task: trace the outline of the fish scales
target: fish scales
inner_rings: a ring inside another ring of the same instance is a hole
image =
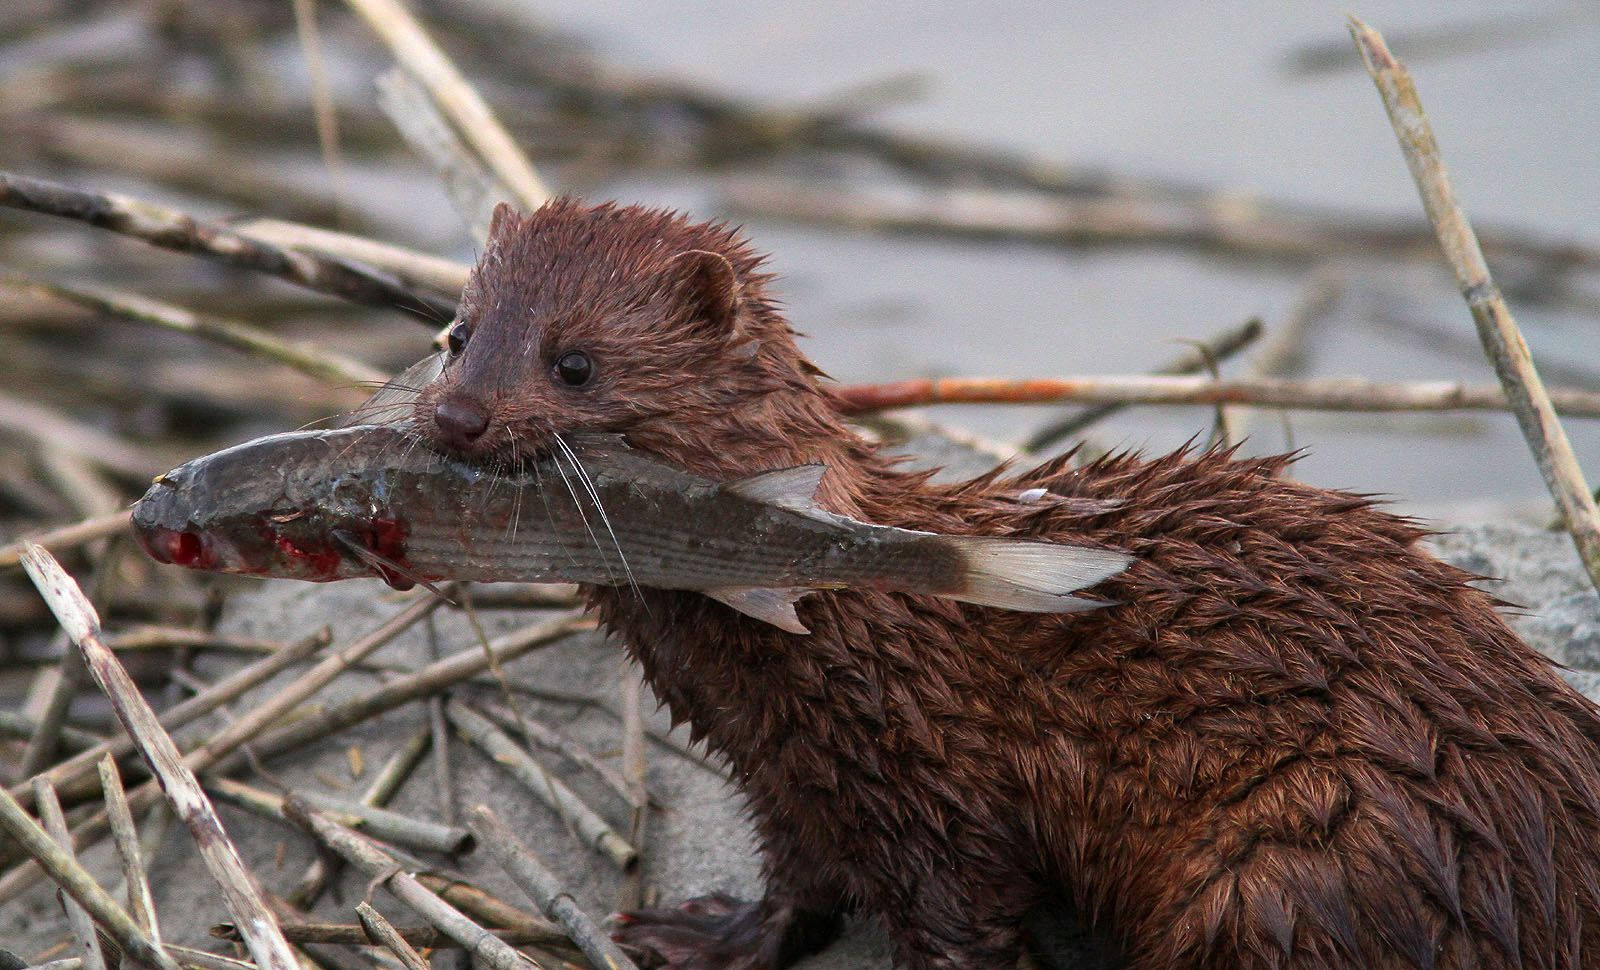
[[[619,438],[598,436],[571,439],[572,456],[508,470],[475,465],[429,451],[400,426],[358,426],[326,431],[273,435],[197,459],[159,478],[134,509],[135,534],[154,559],[191,568],[318,581],[376,575],[397,586],[447,579],[557,581],[697,590],[785,629],[804,632],[791,604],[806,589],[860,587],[944,596],[998,608],[1067,613],[1098,605],[1073,593],[1117,573],[1131,560],[1119,551],[1024,540],[940,535],[860,522],[818,509],[812,497],[825,469],[815,465],[776,470],[725,483],[709,481],[629,448]]]

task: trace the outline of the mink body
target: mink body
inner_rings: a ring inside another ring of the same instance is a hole
[[[778,968],[828,943],[851,910],[878,917],[892,938],[901,968],[1014,968],[1025,947],[1024,916],[1040,905],[1062,905],[1131,968],[1572,968],[1600,966],[1600,715],[1503,624],[1493,599],[1417,546],[1423,530],[1362,498],[1287,481],[1284,457],[1240,459],[1228,451],[1181,452],[1149,461],[1122,455],[1074,469],[1064,458],[1009,478],[999,472],[953,486],[904,472],[844,426],[836,400],[771,301],[759,258],[734,231],[661,212],[561,201],[523,218],[503,209],[465,296],[453,342],[460,352],[417,402],[418,423],[446,446],[479,458],[550,451],[564,432],[621,431],[633,445],[707,476],[725,480],[808,461],[829,466],[818,499],[826,509],[871,521],[943,532],[1041,538],[1128,550],[1135,564],[1092,591],[1114,605],[1073,615],[1019,614],[867,589],[816,593],[797,605],[811,636],[788,634],[695,593],[603,587],[586,591],[606,627],[621,637],[672,714],[728,760],[761,838],[765,898],[748,904],[718,896],[624,916],[617,934],[688,970]],[[1044,487],[1057,496],[1109,501],[1017,501],[1022,490]]]

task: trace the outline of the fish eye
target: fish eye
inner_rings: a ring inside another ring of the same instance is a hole
[[[449,328],[446,337],[447,348],[451,357],[456,357],[461,354],[470,336],[470,328],[465,322],[457,322]]]
[[[569,351],[561,356],[557,361],[554,369],[561,382],[573,387],[580,387],[588,383],[592,377],[594,368],[589,356],[581,351]]]

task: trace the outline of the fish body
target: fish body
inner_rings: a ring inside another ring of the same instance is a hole
[[[1117,573],[1131,561],[1121,552],[1033,541],[934,534],[861,522],[817,508],[812,498],[825,470],[820,464],[785,468],[726,483],[709,481],[630,449],[616,436],[572,438],[570,454],[511,470],[490,469],[431,452],[400,427],[362,425],[334,430],[271,435],[193,461],[159,478],[133,510],[141,545],[157,560],[211,571],[322,581],[377,575],[402,588],[418,580],[556,581],[698,590],[775,624],[803,633],[791,603],[806,590],[855,587],[936,595],[1010,609],[1066,613],[1099,604],[1071,593]]]

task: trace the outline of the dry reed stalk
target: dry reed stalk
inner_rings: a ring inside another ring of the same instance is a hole
[[[39,545],[54,552],[58,552],[84,545],[126,531],[131,521],[129,510],[121,510],[105,515],[92,517],[33,536],[26,541]],[[20,565],[24,542],[17,541],[0,546],[0,568]]]
[[[95,926],[87,910],[68,895],[64,900],[69,926],[73,937],[82,954],[83,970],[106,970],[107,964],[98,942]],[[71,837],[56,793],[46,780],[36,779],[34,783],[35,804],[46,832],[68,855],[72,856]]]
[[[343,799],[313,790],[299,790],[292,795],[349,827],[359,827],[377,839],[406,848],[453,854],[471,851],[474,837],[466,829],[415,818],[375,806]],[[208,776],[202,783],[206,791],[217,798],[265,817],[285,820],[285,797],[231,779]]]
[[[135,480],[147,480],[171,465],[119,436],[85,424],[43,404],[0,393],[0,427],[48,446],[78,455],[105,469]]]
[[[1225,330],[1207,339],[1199,346],[1189,348],[1153,370],[1150,374],[1177,376],[1197,373],[1204,369],[1208,352],[1215,360],[1226,360],[1255,342],[1263,333],[1262,321],[1253,318],[1240,326]],[[1021,446],[1022,452],[1037,453],[1124,409],[1128,405],[1116,404],[1102,404],[1057,419],[1038,429]]]
[[[160,945],[161,937],[150,886],[142,858],[138,833],[128,806],[126,796],[114,757],[108,752],[98,764],[100,778],[112,834],[126,885],[130,914],[156,944]]]
[[[316,0],[291,0],[298,38],[305,57],[318,139],[325,167],[334,186],[335,208],[342,211],[343,207],[339,201],[345,194],[344,172],[339,149],[339,135],[337,114],[328,78],[316,17]]]
[[[648,794],[636,794],[629,779],[607,765],[588,749],[560,731],[538,720],[524,717],[519,718],[500,703],[479,700],[477,709],[503,729],[521,734],[529,741],[543,749],[557,753],[574,763],[588,770],[632,808],[640,808],[647,804]],[[624,717],[624,767],[629,764],[627,747],[629,727]]]
[[[1166,405],[1246,405],[1265,408],[1364,412],[1505,411],[1509,406],[1502,387],[1445,381],[1390,383],[1350,377],[1297,380],[1268,378],[1215,380],[1209,377],[1125,375],[1029,379],[979,378],[914,379],[887,383],[842,386],[838,391],[848,415],[892,408],[957,403],[1043,404],[1067,402]],[[1548,391],[1557,412],[1576,417],[1600,417],[1600,392],[1557,388]]]
[[[382,807],[391,800],[420,761],[422,754],[429,748],[429,734],[425,731],[416,734],[392,754],[380,768],[358,800],[363,806]],[[339,869],[336,857],[319,856],[309,867],[286,897],[290,905],[303,909],[311,908]],[[445,818],[445,824],[452,825],[452,821]]]
[[[253,743],[256,737],[342,673],[439,606],[443,600],[418,601],[357,641],[330,655],[267,699],[262,705],[248,712],[199,744],[182,759],[187,770],[197,772],[211,769],[246,743]],[[39,879],[41,872],[24,864],[0,879],[0,904]],[[91,818],[74,831],[74,844],[80,849],[104,836],[109,829],[103,812]],[[130,809],[138,811],[154,803],[159,794],[153,783],[147,782],[129,794]]]
[[[438,326],[453,317],[456,302],[407,288],[386,274],[355,263],[298,250],[288,250],[244,235],[223,224],[201,220],[175,209],[120,194],[97,193],[0,170],[0,205],[76,220],[138,239],[159,247],[204,256],[234,266],[264,273],[356,303],[403,310]]]
[[[518,952],[422,885],[414,874],[403,869],[398,859],[367,838],[337,823],[291,796],[286,805],[290,817],[320,842],[369,875],[398,899],[494,970],[526,970],[527,963],[538,964]]]
[[[119,720],[160,783],[177,816],[190,829],[202,857],[221,890],[227,906],[243,928],[246,944],[260,970],[299,970],[293,952],[276,928],[276,921],[251,873],[244,865],[192,772],[184,765],[178,749],[121,664],[100,639],[98,615],[72,579],[41,547],[32,547],[24,553],[23,566],[75,645],[82,651],[90,673],[111,702]]]
[[[400,934],[393,925],[368,903],[364,901],[357,904],[356,911],[361,924],[370,942],[382,946],[398,959],[404,970],[431,970],[429,965]]]
[[[575,833],[584,846],[608,858],[624,872],[631,871],[638,861],[637,852],[630,843],[575,793],[487,718],[454,697],[446,705],[446,715],[457,731],[555,812]]]
[[[369,940],[360,924],[297,922],[285,920],[280,924],[287,939],[298,944],[365,945]],[[551,926],[537,930],[489,928],[490,932],[512,946],[565,944],[570,945],[570,940],[557,928]],[[422,948],[459,947],[459,943],[431,926],[396,927],[396,931],[409,945]],[[209,932],[215,938],[228,941],[240,940],[236,926],[231,923],[220,923],[211,927]]]
[[[82,905],[115,942],[119,944],[127,956],[160,970],[179,970],[178,964],[158,945],[148,937],[138,925],[74,858],[71,851],[55,842],[45,830],[29,816],[21,804],[7,792],[0,790],[0,825],[65,893]]]
[[[327,257],[364,263],[391,275],[409,288],[424,289],[452,298],[464,287],[471,269],[467,264],[370,238],[281,220],[258,218],[236,223],[233,228],[243,236],[277,247],[320,254]]]
[[[486,805],[480,804],[471,809],[469,823],[488,853],[549,918],[558,923],[595,967],[607,970],[637,970],[634,963],[578,905],[553,874],[513,832]]]
[[[25,738],[32,736],[37,729],[37,721],[20,711],[0,710],[0,732],[16,737]],[[76,753],[103,743],[104,739],[96,734],[64,724],[61,729],[60,742],[65,748]]]
[[[490,664],[481,648],[474,646],[455,653],[410,675],[398,678],[330,708],[267,734],[252,745],[263,759],[303,746],[412,701],[427,696],[487,670]],[[493,656],[500,662],[507,662],[580,630],[593,629],[594,621],[578,615],[568,614],[513,631],[495,639],[491,645]],[[216,766],[218,773],[226,773],[244,760],[235,758]]]
[[[511,195],[503,184],[487,172],[478,158],[462,144],[425,90],[406,72],[396,69],[381,74],[377,80],[379,103],[411,149],[430,166],[450,197],[458,215],[462,217],[474,242],[480,246],[487,238],[494,205]]]
[[[122,179],[138,179],[208,199],[224,200],[231,206],[252,211],[269,211],[286,218],[315,222],[334,221],[340,214],[326,193],[301,178],[222,139],[180,131],[162,123],[109,121],[97,110],[94,117],[59,115],[33,120],[20,127],[19,135],[38,155],[72,169],[114,172]]]
[[[247,323],[202,314],[135,294],[96,287],[77,287],[11,274],[0,274],[0,283],[32,290],[107,315],[191,335],[280,363],[323,382],[340,387],[383,384],[389,375],[364,363],[316,346],[288,342]]]
[[[331,632],[324,628],[254,663],[238,670],[201,693],[193,696],[163,712],[160,721],[166,730],[173,731],[231,701],[295,663],[307,658],[331,641]],[[65,788],[86,775],[99,758],[107,754],[119,759],[133,751],[132,742],[124,736],[102,742],[51,768],[41,775],[57,787]],[[25,798],[18,785],[10,789],[14,797]]]
[[[205,951],[167,943],[167,949],[187,967],[196,970],[260,970],[254,963],[209,953]]]
[[[1368,255],[1378,251],[1394,257],[1421,259],[1431,254],[1432,238],[1426,226],[1380,222],[1352,217],[1336,222],[1324,216],[1282,211],[1245,199],[1217,197],[1178,199],[1118,193],[1076,198],[976,189],[942,189],[912,195],[841,191],[834,185],[765,182],[738,182],[725,188],[725,206],[735,214],[813,224],[839,225],[885,233],[912,233],[981,240],[1018,241],[1057,246],[1172,246],[1262,260],[1318,262],[1339,254]],[[1600,249],[1506,233],[1493,237],[1494,248],[1563,268],[1600,268]]]
[[[1535,367],[1509,306],[1491,276],[1477,237],[1455,197],[1438,145],[1409,72],[1394,58],[1378,32],[1352,17],[1349,28],[1365,66],[1379,91],[1429,219],[1470,310],[1486,355],[1491,360],[1538,466],[1557,505],[1593,583],[1600,589],[1600,513],[1547,390]]]
[[[484,101],[404,7],[395,0],[345,0],[349,5],[389,47],[399,64],[426,89],[464,137],[528,212],[540,207],[551,195],[527,158],[499,122]]]
[[[215,633],[207,630],[156,624],[143,624],[126,628],[106,636],[106,644],[118,653],[175,649],[194,650],[210,650],[248,654],[276,655],[293,648],[293,644],[282,641]]]

